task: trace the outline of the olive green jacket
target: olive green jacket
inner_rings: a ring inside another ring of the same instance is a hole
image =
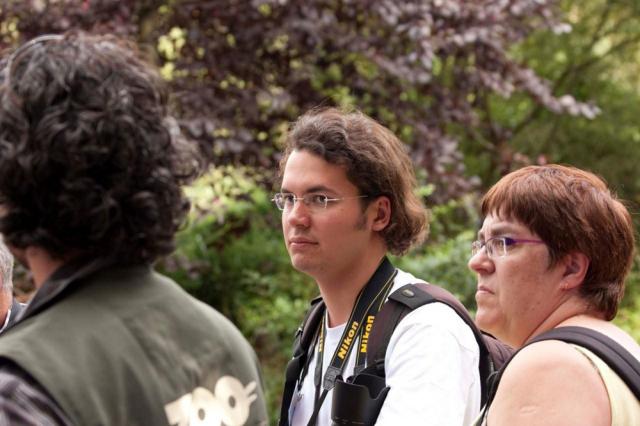
[[[52,396],[72,422],[79,425],[186,425],[190,424],[263,425],[267,420],[259,370],[254,352],[233,325],[217,311],[193,298],[172,281],[145,266],[117,267],[95,263],[68,274],[57,272],[39,291],[18,322],[6,330],[0,338],[0,367],[10,360],[30,374]]]

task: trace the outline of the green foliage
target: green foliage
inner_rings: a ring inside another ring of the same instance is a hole
[[[466,266],[470,256],[471,243],[475,238],[475,231],[467,230],[442,243],[427,246],[424,251],[398,259],[394,259],[394,264],[398,267],[411,273],[417,277],[447,289],[460,299],[469,310],[475,310],[475,303],[474,298],[476,287],[476,277]]]
[[[487,125],[478,132],[462,129],[467,135],[464,141],[465,163],[469,171],[480,176],[484,187],[489,187],[504,173],[530,163],[567,163],[591,170],[603,176],[621,196],[640,204],[640,176],[637,172],[637,165],[640,161],[640,124],[637,118],[640,114],[640,11],[637,1],[565,0],[560,3],[567,32],[560,34],[549,32],[537,32],[510,50],[517,60],[524,61],[541,76],[546,79],[554,94],[564,102],[563,95],[570,92],[582,100],[591,100],[601,111],[594,119],[576,118],[578,108],[569,108],[569,115],[548,114],[527,96],[518,95],[507,98],[492,95],[486,98],[486,106],[482,113]]]
[[[459,298],[468,309],[475,310],[475,298],[476,280],[475,275],[468,269],[467,264],[470,257],[471,242],[476,239],[476,234],[479,223],[479,219],[475,207],[478,199],[470,195],[435,206],[431,210],[430,238],[425,246],[410,253],[405,257],[393,259],[396,266],[411,273],[417,277],[443,287],[447,289]]]
[[[626,289],[624,298],[617,316],[614,320],[615,323],[629,333],[636,341],[640,342],[640,254],[636,254],[635,261],[631,272],[626,282]]]

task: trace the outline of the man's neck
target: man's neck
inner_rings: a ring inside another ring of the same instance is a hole
[[[359,263],[340,275],[335,277],[329,277],[317,280],[320,292],[327,308],[329,323],[329,327],[334,327],[345,323],[348,319],[353,309],[357,296],[373,275],[378,267],[385,254],[383,252],[375,256],[368,256]]]
[[[25,252],[27,265],[32,275],[35,286],[38,290],[46,280],[59,268],[65,263],[65,259],[54,258],[44,249],[37,247],[28,247]]]

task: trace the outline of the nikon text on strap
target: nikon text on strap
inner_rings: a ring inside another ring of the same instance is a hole
[[[369,281],[363,288],[357,298],[339,344],[334,353],[323,379],[322,374],[322,363],[323,337],[326,333],[324,322],[324,309],[320,312],[320,307],[312,307],[298,333],[294,348],[294,357],[287,367],[280,421],[279,425],[289,425],[289,407],[292,402],[296,382],[301,386],[312,358],[309,348],[314,348],[311,341],[304,342],[302,337],[307,337],[312,334],[309,330],[313,330],[313,337],[317,336],[316,353],[316,368],[314,372],[314,383],[315,387],[314,410],[308,425],[314,425],[320,409],[328,392],[333,388],[336,379],[342,372],[356,341],[362,342],[366,340],[373,320],[386,298],[397,272],[389,260],[385,257]],[[364,364],[366,353],[366,346],[360,346],[357,356],[356,364],[359,370]],[[311,328],[308,322],[312,320],[321,324]]]

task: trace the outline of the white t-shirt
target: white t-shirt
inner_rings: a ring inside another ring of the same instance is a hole
[[[479,349],[471,329],[450,307],[441,303],[431,303],[412,311],[399,323],[390,340],[385,359],[386,382],[390,389],[378,417],[377,426],[442,425],[469,425],[480,411],[481,390],[478,366],[479,360]],[[315,352],[300,392],[294,392],[290,413],[290,418],[292,426],[306,426],[313,411],[315,388],[314,384]],[[346,324],[327,329],[323,354],[323,377],[339,342]],[[318,417],[317,426],[331,426],[331,404],[333,391],[329,391]],[[423,282],[410,274],[399,270],[391,292],[407,284]],[[342,377],[350,377],[353,373],[356,350],[352,350]]]

